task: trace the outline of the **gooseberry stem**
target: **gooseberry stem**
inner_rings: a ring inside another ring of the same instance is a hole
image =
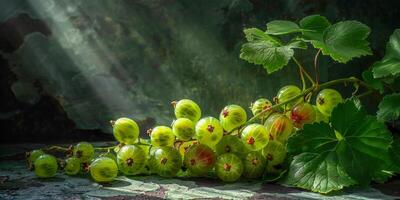
[[[375,92],[374,90],[369,90],[367,91],[356,96],[356,97],[361,98],[362,98],[371,94]]]
[[[51,147],[43,148],[42,149],[42,150],[47,151],[59,151],[64,152],[69,151],[69,148],[68,147],[54,146],[49,146]]]
[[[302,90],[303,92],[306,88],[306,84],[302,68],[299,66],[299,72],[302,84]]]
[[[269,108],[270,109],[263,110],[259,113],[248,120],[246,124],[248,124],[252,123],[265,113],[269,111],[292,102],[300,98],[305,96],[311,92],[316,92],[319,90],[330,86],[348,82],[357,83],[365,87],[370,91],[376,90],[372,88],[364,82],[357,78],[353,77],[348,77],[350,78],[346,78],[338,79],[326,82],[322,84],[318,85],[313,84],[312,86],[303,91],[299,94],[283,102],[274,105]],[[362,94],[359,96],[364,95],[368,95],[373,92],[369,92],[366,94]]]
[[[316,54],[314,58],[314,69],[315,77],[316,85],[320,84],[319,83],[319,81],[320,77],[319,72],[317,64],[318,60],[318,57],[321,51],[321,49],[319,49]]]
[[[118,146],[111,146],[109,147],[94,147],[95,150],[103,150],[108,151],[106,150],[111,150],[117,147]]]
[[[315,85],[315,82],[310,75],[301,64],[294,56],[293,59],[296,64],[304,74],[311,83],[313,85]]]
[[[45,151],[58,151],[65,152],[70,151],[70,148],[66,147],[58,146],[54,145],[46,148],[41,148]],[[95,150],[105,151],[107,150],[111,150],[115,148],[117,146],[112,146],[108,147],[94,147]]]
[[[139,143],[135,143],[138,145],[151,146],[153,145],[145,143],[137,142]]]

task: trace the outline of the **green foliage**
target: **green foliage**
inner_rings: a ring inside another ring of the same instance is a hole
[[[290,21],[280,20],[277,20],[267,23],[267,29],[266,33],[268,34],[275,35],[281,35],[290,33],[299,32],[301,31],[300,27],[295,23]]]
[[[398,119],[400,115],[400,93],[396,93],[394,94],[388,95],[383,98],[379,105],[379,109],[377,113],[377,118],[383,121],[388,121]]]
[[[400,95],[396,89],[395,81],[398,76],[400,72],[400,29],[396,29],[390,38],[386,46],[386,53],[382,60],[377,62],[373,64],[371,68],[363,73],[363,77],[366,82],[373,88],[380,91],[381,95],[385,93],[384,86],[386,85],[391,90],[392,94],[386,94],[382,100],[379,105],[379,109],[377,113],[377,118],[382,121],[397,120],[400,116]]]
[[[304,18],[299,22],[300,26],[303,30],[303,35],[304,39],[313,41],[322,41],[323,39],[323,34],[326,28],[328,28],[331,24],[325,17],[318,15],[312,15]]]
[[[386,169],[386,164],[391,162],[389,155],[389,148],[392,141],[392,137],[384,125],[377,121],[375,117],[367,115],[364,110],[359,110],[351,100],[340,104],[333,110],[331,120],[331,125],[324,123],[317,123],[310,125],[305,125],[303,130],[298,131],[298,133],[289,139],[288,146],[288,152],[296,155],[291,164],[286,182],[295,186],[321,193],[326,193],[346,187],[355,184],[367,184],[372,180],[377,178],[376,174]]]
[[[391,136],[384,125],[377,121],[375,117],[367,115],[361,108],[361,103],[358,98],[357,105],[352,101],[348,101],[334,109],[331,119],[331,125],[324,123],[307,125],[288,141],[288,151],[294,156],[290,166],[288,176],[286,180],[288,184],[322,193],[326,193],[355,184],[369,184],[372,180],[385,181],[393,174],[386,170],[395,171],[399,168],[395,164],[399,157],[397,153],[398,143],[394,144],[389,150],[392,140]],[[240,57],[252,63],[264,65],[268,73],[275,72],[285,66],[294,55],[293,48],[305,49],[305,42],[309,42],[323,53],[338,62],[345,63],[356,57],[372,54],[367,38],[370,32],[369,27],[357,21],[343,21],[332,25],[325,17],[318,15],[311,15],[300,20],[299,25],[291,21],[277,20],[267,23],[267,29],[264,33],[261,29],[246,29],[245,32],[248,42],[243,45]],[[397,75],[400,71],[400,30],[396,30],[388,43],[385,57],[374,65],[372,69],[365,71],[362,75],[368,89],[378,90],[381,94],[385,93],[385,84],[380,78]],[[400,93],[387,95],[380,104],[377,116],[379,120],[396,120],[400,115]],[[278,37],[282,35],[294,36],[291,42],[285,44]]]
[[[259,64],[264,66],[268,73],[272,73],[280,69],[287,64],[294,53],[293,48],[297,47],[297,45],[281,45],[280,41],[266,34],[262,31],[258,29],[253,28],[249,29],[245,29],[244,32],[249,42],[243,45],[241,51],[240,58],[241,58],[255,64]]]
[[[316,48],[320,49],[324,55],[328,55],[338,62],[345,63],[349,61],[353,58],[372,54],[369,44],[366,40],[370,32],[369,27],[357,21],[343,21],[332,25],[325,17],[318,15],[312,15],[304,18],[300,21],[300,25],[290,21],[282,20],[275,20],[267,23],[267,29],[264,33],[262,30],[254,28],[246,29],[244,31],[248,42],[242,45],[240,57],[248,62],[264,66],[268,73],[273,73],[288,64],[289,60],[293,57],[294,53],[293,48],[306,49],[306,42],[310,43]],[[286,35],[288,34],[294,35],[291,42],[287,44],[282,43],[276,36]]]
[[[392,34],[388,43],[386,47],[386,54],[382,60],[377,62],[372,66],[373,70],[373,74],[375,78],[380,78],[384,77],[397,76],[400,72],[400,29],[396,29],[393,34]]]
[[[383,84],[379,79],[375,79],[371,70],[371,69],[367,70],[362,73],[363,80],[372,87],[377,90],[381,93],[385,92],[384,91],[384,87]]]
[[[310,190],[314,192],[325,193],[330,192],[334,190],[339,190],[345,187],[355,184],[355,183],[347,174],[344,170],[343,166],[340,165],[337,155],[332,151],[326,151],[320,154],[316,153],[303,153],[295,156],[291,164],[287,180],[287,183],[301,188]]]
[[[372,54],[369,44],[366,40],[370,32],[370,28],[362,23],[355,21],[343,21],[328,27],[324,30],[323,36],[321,41],[315,40],[313,41],[313,45],[317,48],[321,49],[323,54],[331,56],[335,60],[342,63],[345,63],[349,61],[353,58]]]
[[[327,193],[353,185],[368,185],[371,181],[384,182],[395,173],[400,173],[400,142],[398,137],[394,142],[390,133],[382,121],[397,120],[400,116],[400,94],[396,85],[400,71],[400,29],[396,29],[386,47],[386,54],[382,60],[377,62],[369,69],[362,73],[363,81],[354,78],[331,80],[327,85],[349,80],[358,80],[352,82],[356,90],[346,103],[339,104],[333,111],[330,120],[330,124],[324,122],[306,125],[288,140],[288,154],[292,158],[285,181],[287,184],[322,193]],[[357,57],[371,55],[372,51],[367,40],[371,30],[368,26],[357,21],[341,21],[333,24],[325,17],[318,15],[311,15],[300,20],[298,24],[294,22],[283,20],[275,20],[268,23],[266,31],[254,28],[244,30],[248,42],[242,45],[240,57],[252,63],[263,65],[268,73],[272,73],[284,67],[294,55],[294,49],[307,49],[307,42],[319,50],[315,58],[316,59],[319,52],[330,57],[340,63],[345,63]],[[384,97],[380,104],[376,117],[368,115],[362,108],[361,97],[378,91]],[[302,72],[300,73],[303,84],[303,95],[308,94]],[[316,83],[308,76],[308,78],[314,88]],[[355,93],[366,90],[362,95],[356,96]],[[304,70],[299,62],[295,60],[300,69]]]
[[[398,173],[400,173],[400,137],[398,136],[394,138],[394,143],[393,141],[392,145],[390,149],[389,148],[390,156],[393,162],[391,164],[390,169]]]

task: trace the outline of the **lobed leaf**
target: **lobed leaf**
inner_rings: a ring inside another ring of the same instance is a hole
[[[303,49],[307,49],[307,45],[304,41],[297,39],[295,39],[291,41],[286,45],[291,48]]]
[[[304,38],[308,40],[312,40],[321,41],[323,40],[323,34],[326,28],[327,28],[332,24],[326,19],[328,18],[318,15],[312,15],[305,17],[299,22],[300,26],[303,30],[302,33]]]
[[[377,90],[382,94],[384,91],[384,87],[382,82],[381,81],[381,80],[374,78],[373,74],[371,69],[367,70],[362,73],[362,76],[364,80],[368,85]]]
[[[266,33],[268,34],[275,35],[281,35],[291,33],[300,32],[301,30],[299,26],[295,23],[290,21],[282,20],[275,20],[268,23],[267,24],[267,29]]]
[[[287,182],[295,186],[311,190],[316,192],[325,193],[339,189],[354,184],[367,184],[376,178],[379,173],[387,167],[386,163],[391,162],[389,156],[389,149],[392,139],[384,124],[379,122],[373,117],[366,114],[366,112],[357,108],[353,101],[347,101],[336,106],[332,113],[331,120],[331,126],[325,122],[306,125],[295,135],[288,140],[288,151],[296,155],[290,166]],[[323,188],[320,183],[326,183]],[[325,165],[325,169],[320,168]],[[303,164],[304,168],[300,168]]]
[[[268,41],[277,45],[281,44],[279,43],[281,42],[277,39],[264,33],[262,30],[255,28],[250,28],[248,29],[244,29],[245,36],[246,38],[249,42],[264,41]]]
[[[387,95],[383,98],[378,107],[379,109],[377,113],[377,118],[382,121],[386,121],[395,120],[399,118],[400,116],[400,93],[394,93],[396,94]]]
[[[272,73],[280,69],[284,66],[287,65],[291,57],[293,56],[294,52],[289,46],[278,46],[268,41],[259,41],[257,42],[252,42],[244,44],[242,46],[240,57],[241,58],[251,63],[263,65],[265,69],[266,69],[268,73]]]
[[[369,44],[366,40],[370,32],[370,28],[367,26],[357,21],[343,21],[335,24],[326,28],[323,34],[322,41],[318,40],[313,40],[312,43],[315,48],[320,48],[324,55],[328,55],[338,62],[345,63],[349,61],[353,58],[372,54]]]
[[[385,169],[385,164],[389,159],[387,156],[389,147],[392,141],[391,135],[390,134],[383,123],[379,123],[373,116],[367,116],[361,120],[356,122],[358,125],[352,125],[345,129],[346,134],[343,134],[344,139],[338,144],[336,151],[338,153],[340,162],[343,166],[348,174],[360,184],[365,185],[369,184],[373,178],[373,174]]]
[[[304,152],[311,152],[316,153],[324,151],[328,149],[333,149],[336,145],[338,141],[337,140],[334,130],[330,128],[329,124],[324,122],[319,123],[315,123],[311,125],[309,124],[305,124],[303,130],[307,130],[303,135],[302,130],[300,131],[290,139],[288,140],[288,144],[287,149],[288,153],[297,154]],[[323,134],[320,130],[324,130]]]
[[[390,157],[392,161],[390,168],[390,169],[399,174],[400,174],[400,137],[395,137],[390,149],[389,148],[390,156]]]
[[[400,71],[400,29],[396,29],[393,34],[392,34],[388,43],[387,42],[386,50],[386,54],[382,60],[377,62],[372,66],[373,70],[372,69],[374,78],[379,78],[391,76],[395,76],[399,75]]]
[[[241,49],[240,58],[245,60],[251,63],[262,65],[266,69],[268,73],[272,73],[278,70],[287,65],[294,53],[293,48],[306,48],[306,44],[302,41],[296,40],[291,41],[288,45],[282,45],[282,42],[278,39],[265,33],[259,29],[253,28],[243,30],[248,41],[248,43],[243,44]]]
[[[326,151],[321,153],[302,153],[294,157],[294,158],[290,166],[288,176],[286,182],[287,184],[294,185],[301,188],[310,190],[314,192],[325,193],[329,193],[329,192],[342,189],[344,187],[350,186],[355,184],[356,182],[349,177],[343,168],[340,164],[337,156],[334,151]]]

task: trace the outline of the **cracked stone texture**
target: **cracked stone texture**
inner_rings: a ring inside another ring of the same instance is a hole
[[[92,181],[89,175],[72,176],[68,176],[59,171],[54,178],[46,179],[40,179],[36,177],[34,173],[28,170],[24,159],[24,152],[33,147],[39,148],[44,145],[38,144],[27,144],[23,145],[0,145],[0,199],[114,199],[196,199],[304,199],[322,199],[331,200],[352,199],[356,200],[379,199],[400,199],[400,180],[393,180],[386,184],[374,185],[368,188],[349,188],[339,192],[329,195],[322,195],[295,188],[291,188],[272,183],[264,183],[259,180],[250,181],[244,180],[228,184],[223,183],[213,178],[163,178],[154,175],[148,176],[119,176],[114,182],[106,184],[98,184]],[[98,143],[95,145],[103,145],[106,143]]]

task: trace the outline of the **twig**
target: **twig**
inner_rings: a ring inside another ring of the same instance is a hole
[[[319,73],[318,66],[317,68],[318,57],[321,51],[321,49],[319,49],[316,54],[314,58],[314,65],[315,77],[316,83],[318,86],[320,77]]]
[[[313,85],[315,85],[315,82],[310,75],[300,63],[294,56],[293,59],[294,61],[297,65],[302,71],[308,79],[312,84]]]

